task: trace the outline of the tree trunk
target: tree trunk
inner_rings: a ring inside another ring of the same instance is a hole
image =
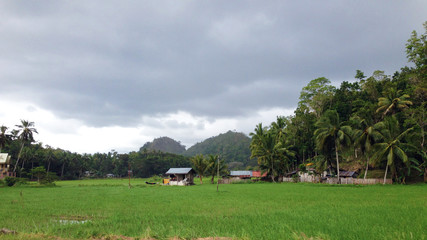
[[[274,175],[274,161],[272,158],[272,180],[275,184]]]
[[[61,179],[63,179],[64,170],[65,164],[65,159],[62,166],[61,175]]]
[[[200,184],[203,184],[202,180],[202,176],[200,175],[199,174]]]
[[[212,175],[211,182],[211,184],[214,184],[214,176],[216,175]]]
[[[364,175],[364,179],[366,179],[367,175],[368,168],[369,164],[369,156],[367,156],[367,160],[366,169]]]
[[[340,174],[339,161],[338,150],[336,142],[335,143],[335,151],[336,155],[337,171],[338,183],[340,183]]]
[[[387,184],[386,183],[386,179],[388,170],[388,165],[386,165],[386,171],[385,172],[383,185]]]
[[[20,158],[24,145],[24,143],[22,143],[21,146],[18,156],[17,160],[14,167],[13,172],[14,174],[16,171],[16,169],[19,162]]]
[[[47,173],[49,173],[50,167],[50,159],[49,157],[48,162]]]

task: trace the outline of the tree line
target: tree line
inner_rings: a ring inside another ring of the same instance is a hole
[[[348,168],[360,170],[366,179],[370,168],[384,171],[384,179],[390,175],[394,182],[405,183],[407,176],[416,176],[424,174],[425,181],[427,180],[426,151],[425,145],[426,131],[427,67],[427,21],[424,25],[425,33],[419,36],[414,30],[406,45],[406,50],[408,61],[413,63],[414,67],[404,67],[397,71],[391,76],[386,75],[383,71],[375,71],[369,78],[360,70],[356,70],[355,81],[351,82],[344,81],[338,88],[332,86],[329,79],[322,77],[313,80],[301,90],[298,106],[293,116],[284,117],[280,116],[269,127],[258,124],[251,134],[251,157],[258,159],[259,167],[270,176],[273,180],[308,163],[313,163],[318,172],[328,171],[332,175],[339,177],[343,164]]]
[[[5,126],[0,126],[0,152],[7,153],[11,156],[11,168],[8,170],[12,172],[18,177],[32,179],[40,179],[40,172],[42,171],[54,178],[65,180],[79,179],[87,177],[96,178],[102,178],[107,176],[122,177],[128,176],[128,170],[132,170],[132,177],[149,177],[156,175],[164,174],[171,167],[186,167],[190,166],[190,157],[157,151],[136,151],[124,154],[120,154],[116,151],[112,150],[107,153],[81,154],[49,146],[35,141],[34,135],[38,133],[33,122],[25,120],[21,120],[21,124],[15,125],[16,128],[9,131],[9,128]]]

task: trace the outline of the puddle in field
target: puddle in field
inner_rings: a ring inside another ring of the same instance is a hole
[[[64,220],[60,219],[62,220],[55,220],[59,223],[64,225],[73,224],[83,224],[87,222],[90,222],[90,220],[79,220],[81,221],[77,220]]]
[[[83,224],[89,222],[91,222],[90,218],[85,216],[58,216],[60,217],[55,217],[55,219],[53,221],[60,223],[62,225],[79,224]]]

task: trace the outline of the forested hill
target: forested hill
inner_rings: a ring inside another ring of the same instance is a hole
[[[230,131],[207,139],[202,142],[196,144],[188,149],[183,155],[190,156],[194,156],[200,154],[207,155],[211,154],[216,155],[220,155],[221,159],[224,159],[231,169],[235,167],[241,167],[251,165],[256,165],[256,160],[250,160],[251,153],[249,147],[251,140],[249,137],[242,133],[238,133]]]
[[[181,145],[181,143],[176,141],[175,140],[168,137],[161,137],[153,140],[153,142],[148,142],[143,145],[144,146],[140,148],[141,153],[144,149],[147,149],[147,151],[153,150],[160,151],[165,153],[182,154],[186,151],[185,146]]]

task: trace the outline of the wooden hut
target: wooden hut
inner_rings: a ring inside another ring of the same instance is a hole
[[[170,185],[184,186],[189,185],[194,185],[194,179],[195,171],[191,168],[170,168],[165,174],[169,176],[169,179],[165,179],[164,183]]]
[[[9,172],[10,164],[10,156],[6,153],[0,153],[0,179],[3,179],[4,177],[11,176],[16,176],[11,172]]]

